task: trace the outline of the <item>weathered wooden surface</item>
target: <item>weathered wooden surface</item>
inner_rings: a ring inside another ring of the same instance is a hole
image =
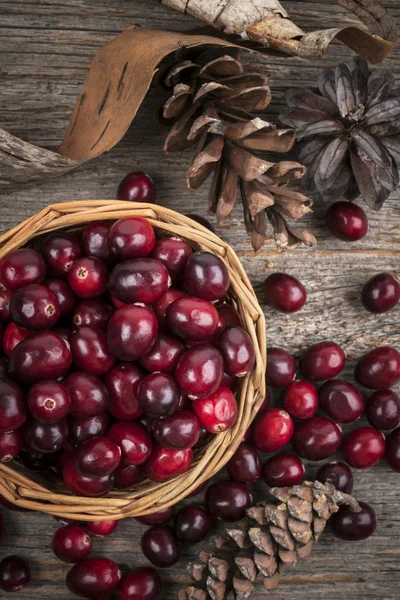
[[[129,24],[181,29],[195,25],[195,21],[174,13],[153,0],[0,0],[0,126],[12,133],[54,150],[60,142],[85,73],[97,49]],[[382,270],[398,270],[400,213],[398,193],[390,199],[379,215],[369,213],[371,228],[368,237],[354,245],[338,242],[328,235],[323,223],[325,206],[317,202],[314,212],[304,220],[314,230],[319,242],[315,249],[278,253],[272,241],[255,257],[243,228],[239,208],[230,223],[217,232],[237,250],[261,299],[261,284],[267,273],[273,270],[284,270],[299,277],[306,286],[309,294],[306,309],[294,316],[281,316],[266,308],[268,341],[296,352],[309,343],[329,338],[335,339],[347,349],[350,363],[365,349],[387,341],[400,347],[399,308],[382,317],[369,316],[359,305],[360,286],[371,275]],[[399,599],[400,522],[398,512],[400,493],[400,479],[383,464],[370,471],[355,473],[355,492],[358,498],[373,503],[379,520],[377,533],[366,542],[351,544],[337,540],[328,533],[321,540],[309,560],[284,576],[281,585],[271,596],[281,600],[330,600]],[[1,230],[6,229],[48,204],[69,199],[113,197],[118,182],[128,170],[141,168],[150,172],[158,184],[160,202],[176,210],[205,214],[206,189],[194,194],[187,193],[185,180],[188,155],[163,156],[162,145],[165,132],[153,117],[160,100],[160,93],[152,90],[125,139],[107,155],[58,180],[0,197]],[[27,589],[12,596],[16,600],[28,599],[70,600],[62,582],[68,568],[54,558],[49,548],[50,540],[56,525],[49,516],[7,512],[8,533],[0,550],[0,558],[13,552],[28,557],[33,567],[33,584]],[[334,45],[324,60],[276,59],[252,57],[254,67],[263,68],[268,75],[275,98],[268,115],[273,118],[278,112],[284,90],[291,85],[314,85],[318,70],[348,56],[345,49]],[[132,566],[146,563],[139,549],[141,526],[132,520],[121,524],[112,539],[95,541],[95,553],[106,553],[119,562]],[[318,26],[328,27],[344,16],[343,11],[327,1],[284,2],[285,7],[301,27],[310,30]],[[176,582],[186,579],[181,563],[163,574],[165,585],[162,600],[175,599]],[[387,62],[400,77],[400,49],[396,49]],[[392,15],[400,23],[399,0],[384,0]],[[266,598],[268,594],[260,585],[254,598]],[[183,560],[193,551],[184,549]]]

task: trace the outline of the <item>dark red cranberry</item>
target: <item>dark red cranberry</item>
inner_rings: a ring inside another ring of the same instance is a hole
[[[140,217],[128,217],[116,221],[111,227],[108,234],[108,243],[113,257],[121,261],[125,261],[129,259],[148,256],[152,251],[156,243],[155,233],[152,226],[147,220]]]
[[[217,345],[224,359],[225,368],[225,372],[231,375],[242,377],[252,370],[255,362],[255,355],[254,346],[250,337],[246,331],[240,327],[227,327],[219,334]]]
[[[57,297],[51,290],[43,285],[31,284],[18,291],[13,295],[10,306],[11,316],[14,322],[18,325],[24,328],[38,330],[49,329],[55,325],[60,315],[60,308]]]
[[[50,289],[56,296],[58,301],[59,307],[59,316],[62,318],[67,316],[71,313],[74,308],[76,304],[77,299],[75,295],[66,281],[62,279],[46,279],[43,285]]]
[[[139,404],[137,394],[139,383],[144,374],[134,364],[128,363],[119,363],[112,368],[106,375],[104,379],[109,393],[108,410],[116,419],[128,421],[139,418],[143,412]]]
[[[293,313],[302,309],[306,301],[307,297],[306,289],[297,279],[290,275],[283,273],[273,273],[265,279],[263,288],[264,298],[267,304],[276,310],[283,313]]]
[[[238,409],[236,400],[233,394],[229,389],[221,386],[212,394],[204,398],[195,399],[193,403],[193,409],[199,420],[202,426],[212,433],[217,433],[225,431],[229,429],[236,423],[238,415]]]
[[[0,378],[0,432],[6,432],[14,430],[24,424],[27,418],[27,412],[25,400],[25,394],[18,384],[8,378]]]
[[[295,419],[308,419],[314,416],[318,409],[318,393],[314,385],[308,382],[302,381],[294,381],[288,386],[283,395],[283,402],[285,410]]]
[[[215,230],[213,226],[209,221],[209,220],[202,216],[197,214],[189,213],[191,214],[186,214],[187,217],[198,223],[210,231],[214,233],[215,233]]]
[[[76,563],[87,558],[91,552],[92,546],[92,541],[86,529],[76,524],[71,524],[59,528],[54,534],[52,540],[52,549],[55,556],[65,563]]]
[[[355,204],[347,201],[340,201],[331,205],[327,210],[325,219],[327,227],[331,234],[339,239],[350,242],[359,240],[367,234],[368,230],[368,219],[366,214],[362,208]]]
[[[83,257],[74,262],[68,272],[68,283],[75,294],[81,298],[88,299],[95,298],[102,295],[106,289],[108,277],[108,270],[106,266],[101,260],[94,257]]]
[[[39,284],[43,282],[46,272],[46,265],[41,255],[36,251],[30,248],[15,249],[0,260],[0,281],[9,291],[13,293],[22,288],[30,284]]]
[[[151,256],[163,262],[167,268],[173,280],[176,281],[182,274],[188,258],[193,252],[191,246],[185,241],[179,238],[161,238],[156,244],[152,252]]]
[[[8,462],[12,460],[18,455],[21,450],[22,446],[22,440],[20,430],[16,430],[9,432],[0,432],[0,463],[4,463]]]
[[[336,377],[344,368],[346,361],[346,355],[342,348],[334,342],[327,341],[314,344],[305,351],[300,358],[300,371],[305,378],[311,381],[324,381]]]
[[[53,453],[59,451],[64,445],[68,438],[68,422],[65,418],[53,423],[41,423],[32,419],[25,424],[21,430],[21,432],[25,445],[29,448],[37,452],[44,453]]]
[[[96,595],[103,594],[108,595],[116,590],[120,582],[122,574],[118,567],[112,560],[105,558],[87,558],[74,565],[67,575],[66,580],[66,584],[69,590],[74,594],[81,597],[92,598]]]
[[[88,326],[104,331],[106,331],[108,326],[109,321],[114,311],[113,307],[107,302],[101,299],[93,298],[95,299],[90,299],[84,300],[77,305],[72,315],[72,322],[75,327]]]
[[[393,387],[400,379],[400,354],[395,348],[388,346],[383,346],[374,349],[362,356],[358,361],[356,365],[354,374],[357,382],[364,387],[371,389],[387,389]]]
[[[47,266],[47,272],[52,277],[66,278],[69,270],[74,262],[81,257],[81,248],[77,239],[73,234],[63,233],[56,232],[45,238],[42,245],[42,254]]]
[[[227,470],[229,475],[232,480],[249,485],[256,482],[261,477],[261,462],[259,454],[254,447],[243,442],[237,449],[227,464]]]
[[[152,567],[141,567],[130,572],[123,578],[119,588],[120,600],[158,600],[161,589],[161,579],[157,572]]]
[[[193,453],[192,449],[169,449],[162,446],[156,445],[150,457],[145,466],[147,476],[150,480],[159,482],[165,481],[173,477],[181,474],[185,472],[190,468],[193,458]]]
[[[11,317],[10,312],[10,304],[12,297],[11,292],[4,288],[0,288],[0,322],[6,322],[10,321]]]
[[[400,428],[397,428],[388,435],[386,442],[386,458],[391,468],[396,472],[400,472]]]
[[[214,254],[206,252],[198,252],[191,255],[188,259],[185,266],[183,278],[185,291],[204,299],[213,302],[220,300],[225,296],[229,288],[230,283],[230,279],[228,271],[222,260]]]
[[[371,506],[364,502],[359,502],[361,508],[361,512],[354,512],[347,506],[341,507],[339,511],[332,516],[331,523],[333,533],[337,538],[349,541],[358,541],[367,539],[375,532],[377,523],[375,512]]]
[[[127,260],[120,263],[115,267],[111,273],[109,280],[109,287],[111,294],[121,301],[128,303],[138,303],[151,304],[160,300],[167,291],[170,284],[170,280],[168,272],[164,264],[155,259],[146,257]]]
[[[203,341],[213,336],[217,327],[219,316],[215,307],[207,301],[201,298],[188,296],[179,298],[169,305],[166,314],[166,324],[170,331],[175,335],[182,338],[197,341]]]
[[[143,475],[143,472],[141,467],[137,465],[133,465],[121,463],[114,473],[114,486],[118,489],[124,489],[132,487],[139,482]]]
[[[75,467],[80,474],[86,477],[101,477],[112,474],[119,465],[121,458],[121,448],[108,437],[101,436],[97,436],[86,441],[80,446],[74,456],[74,463]]]
[[[396,306],[400,299],[400,284],[398,279],[389,273],[379,273],[367,281],[362,290],[361,299],[364,306],[369,312],[379,314],[389,311]]]
[[[342,441],[342,433],[340,427],[329,418],[317,416],[298,425],[294,433],[292,440],[292,444],[295,452],[301,457],[310,460],[321,460],[329,457],[337,451]]]
[[[156,441],[161,445],[167,448],[174,449],[183,449],[192,448],[198,441],[200,433],[200,424],[195,414],[188,410],[180,410],[171,416],[155,421],[153,428],[153,435]]]
[[[31,387],[27,396],[27,403],[31,416],[38,421],[45,422],[54,422],[67,416],[71,408],[71,398],[67,387],[63,384],[55,380],[39,381]]]
[[[160,332],[154,344],[148,353],[140,359],[140,363],[147,371],[152,372],[159,371],[165,373],[173,373],[176,367],[178,360],[184,349],[183,343],[176,337]]]
[[[172,506],[164,509],[162,509],[156,512],[138,517],[135,518],[135,520],[142,524],[149,525],[147,526],[164,525],[173,518],[175,510],[174,506]]]
[[[111,475],[104,476],[100,478],[91,478],[85,477],[79,474],[74,465],[73,459],[71,456],[66,458],[62,473],[65,486],[74,494],[78,496],[89,497],[98,497],[107,495],[113,487],[113,476]]]
[[[199,398],[207,397],[216,392],[221,382],[224,369],[224,362],[221,353],[214,347],[207,345],[199,345],[185,351],[181,356],[176,367],[175,376],[178,384],[185,394],[190,397]]]
[[[71,415],[78,417],[92,417],[101,413],[107,408],[108,402],[108,393],[106,387],[99,377],[83,372],[78,371],[69,375],[66,379],[64,383],[68,389],[71,399]]]
[[[349,466],[342,462],[332,461],[325,464],[320,467],[315,477],[316,480],[324,484],[327,483],[334,485],[337,490],[347,494],[351,494],[353,487],[353,477],[352,472]]]
[[[163,568],[167,568],[172,566],[178,561],[180,554],[179,543],[171,529],[166,527],[154,526],[147,530],[142,537],[141,542],[141,548],[143,553],[150,562],[156,566]]]
[[[3,559],[0,564],[0,589],[6,592],[16,592],[26,587],[30,583],[31,575],[29,565],[23,558],[13,555]]]
[[[286,351],[282,349],[274,347],[269,347],[267,350],[267,366],[266,375],[267,385],[273,388],[285,388],[294,380],[296,373],[296,366],[294,358]]]
[[[24,339],[28,337],[34,333],[30,330],[28,330],[21,327],[12,322],[7,325],[7,326],[4,332],[2,341],[4,353],[9,357],[10,357],[14,348],[18,344]]]
[[[69,416],[69,437],[72,444],[80,444],[90,438],[97,436],[105,435],[108,429],[109,423],[109,415],[108,411],[104,411],[92,417],[87,417]]]
[[[71,350],[67,342],[55,333],[48,331],[34,333],[19,343],[14,349],[11,355],[9,365],[11,375],[19,381],[29,384],[45,379],[56,379],[65,375],[71,366],[72,360]]]
[[[154,313],[155,313],[160,325],[161,326],[165,325],[165,320],[166,312],[170,304],[179,298],[185,297],[187,294],[181,290],[173,288],[169,288],[165,294],[156,302],[152,306]]]
[[[101,260],[106,264],[110,264],[112,261],[112,255],[108,243],[108,233],[112,223],[109,221],[104,220],[102,221],[95,221],[87,225],[83,233],[82,244],[85,255],[95,257]]]
[[[275,452],[287,444],[292,437],[294,430],[294,424],[289,414],[285,411],[272,408],[258,418],[254,425],[252,435],[254,444],[259,451],[268,452]]]
[[[30,469],[35,471],[42,472],[52,468],[56,469],[59,457],[56,453],[47,454],[39,453],[41,452],[25,451],[24,450],[19,453],[19,458],[22,464],[26,467]]]
[[[112,425],[107,435],[114,442],[121,448],[122,454],[122,459],[125,463],[138,465],[144,463],[149,457],[152,452],[152,442],[150,436],[143,427],[136,423],[120,421]]]
[[[302,482],[305,471],[305,467],[299,457],[291,453],[282,453],[271,457],[266,461],[263,467],[263,477],[266,483],[270,487],[282,487],[298,485]]]
[[[133,305],[118,309],[111,318],[108,326],[107,335],[108,346],[114,355],[121,360],[128,361],[133,361],[142,357],[150,351],[156,340],[158,332],[158,322],[156,316],[150,308],[142,305]]]
[[[393,390],[378,390],[370,396],[366,409],[366,413],[369,423],[375,428],[381,430],[390,430],[396,427],[400,422],[400,398]]]
[[[119,521],[115,520],[110,520],[106,521],[95,521],[87,523],[87,527],[90,532],[96,536],[103,537],[111,535],[116,529],[118,525]]]
[[[377,464],[381,459],[385,453],[385,438],[382,432],[376,430],[368,427],[362,427],[349,433],[346,437],[343,444],[343,450],[346,460],[351,467],[360,469],[372,467]]]
[[[147,375],[140,381],[137,394],[139,404],[146,416],[150,418],[156,418],[171,415],[176,411],[180,400],[180,393],[177,385],[173,377],[167,374],[158,372]]]
[[[364,411],[364,400],[358,389],[353,385],[345,380],[335,379],[326,382],[322,385],[319,391],[320,408],[332,419],[339,423],[349,423],[358,420]]]
[[[230,327],[241,326],[243,325],[241,316],[237,309],[230,304],[224,303],[217,307],[217,309],[221,317],[224,319],[226,326]]]
[[[134,171],[125,176],[119,185],[116,196],[118,200],[132,201],[137,202],[156,203],[156,189],[152,178],[146,173],[142,171]]]
[[[71,348],[73,360],[76,366],[83,371],[93,375],[102,375],[109,371],[115,362],[115,358],[112,354],[107,344],[106,334],[102,331],[85,326],[82,326],[72,333],[71,340]]]
[[[212,519],[205,509],[198,506],[190,505],[182,508],[177,514],[175,518],[175,532],[178,539],[185,544],[196,544],[205,538],[212,526]]]
[[[227,373],[223,373],[222,379],[221,382],[221,386],[226,387],[227,387],[234,393],[237,391],[240,383],[240,378],[236,377],[232,375],[228,375]]]
[[[245,484],[233,481],[220,481],[213,484],[208,488],[205,496],[205,500],[208,512],[214,517],[228,521],[236,521],[245,517],[246,511],[252,503],[252,499],[247,487]]]

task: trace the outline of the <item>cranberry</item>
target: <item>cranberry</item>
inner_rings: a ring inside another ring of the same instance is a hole
[[[152,178],[146,173],[142,171],[134,171],[125,176],[119,185],[117,192],[117,199],[122,200],[139,202],[156,203],[156,189]]]
[[[3,349],[5,354],[10,357],[14,348],[18,344],[24,339],[30,336],[33,332],[18,326],[12,322],[7,325],[7,326],[4,332],[3,339]]]
[[[95,521],[87,523],[87,527],[91,533],[96,536],[103,537],[111,535],[115,531],[117,527],[119,522],[116,520],[110,520],[106,521]]]
[[[0,260],[0,281],[9,291],[13,293],[22,288],[30,284],[38,284],[42,283],[45,277],[46,269],[45,263],[41,255],[36,251],[30,248],[15,249]]]
[[[22,440],[21,435],[19,430],[8,432],[0,432],[0,463],[4,463],[8,462],[12,460],[18,455],[21,450],[22,446]]]
[[[356,365],[354,374],[357,382],[364,387],[371,389],[387,389],[393,387],[400,379],[400,354],[396,349],[389,346],[384,346],[376,348],[365,354],[359,359]]]
[[[223,356],[225,365],[225,371],[230,375],[241,377],[250,372],[253,368],[255,361],[255,353],[253,344],[251,339],[247,332],[242,327],[227,327],[219,334],[217,345]]]
[[[362,427],[349,433],[346,437],[343,444],[343,449],[346,460],[352,468],[368,468],[377,464],[381,459],[385,453],[385,436],[380,432],[368,427]]]
[[[297,279],[290,275],[283,273],[273,273],[265,279],[263,288],[264,298],[267,304],[276,310],[283,313],[293,313],[302,309],[306,301],[307,297],[306,289]]]
[[[329,483],[335,486],[338,491],[349,494],[352,492],[353,486],[353,477],[352,472],[349,466],[342,462],[332,461],[321,466],[318,471],[315,478],[317,480],[324,484]]]
[[[95,497],[104,496],[108,494],[112,488],[113,482],[113,477],[110,475],[104,476],[100,478],[93,478],[85,477],[79,474],[74,465],[73,457],[72,459],[71,456],[66,458],[62,472],[65,486],[74,494],[78,496],[89,497]]]
[[[391,468],[396,472],[400,472],[400,428],[397,428],[389,434],[386,443],[386,458]]]
[[[156,566],[163,568],[171,567],[173,565],[178,561],[180,553],[178,541],[172,531],[168,527],[153,526],[144,533],[141,542],[141,548],[143,553],[150,562]]]
[[[193,453],[192,449],[170,449],[157,445],[154,449],[150,457],[145,466],[147,476],[150,480],[160,482],[165,481],[173,477],[181,474],[185,472],[190,468],[193,458]]]
[[[229,304],[225,303],[217,307],[218,312],[223,319],[227,327],[234,327],[238,326],[240,327],[243,325],[241,316],[240,315],[236,308]]]
[[[144,374],[132,363],[121,363],[114,366],[105,376],[105,381],[109,394],[108,410],[116,419],[128,421],[139,418],[143,412],[138,402],[137,394],[139,383]]]
[[[259,454],[255,448],[248,444],[242,443],[237,449],[227,464],[227,470],[229,475],[232,480],[249,485],[256,482],[261,477],[261,462]]]
[[[150,351],[156,340],[158,332],[158,323],[155,315],[150,308],[142,305],[134,305],[116,310],[110,320],[107,332],[107,340],[109,348],[114,355],[121,360],[132,361],[142,357]]]
[[[52,291],[56,296],[58,301],[59,307],[59,316],[64,317],[68,316],[74,308],[76,303],[76,297],[66,281],[62,279],[46,279],[43,285]]]
[[[24,424],[27,418],[27,413],[24,393],[17,383],[8,378],[0,378],[0,432],[6,432],[14,430]]]
[[[217,349],[208,345],[199,345],[185,351],[181,356],[176,367],[175,376],[178,384],[185,394],[190,397],[199,398],[207,397],[215,393],[220,385],[222,378],[224,367],[223,357]]]
[[[379,314],[389,311],[396,306],[400,299],[400,284],[398,279],[389,273],[379,273],[367,281],[362,290],[361,299],[364,306],[369,312]]]
[[[38,382],[31,387],[27,396],[27,403],[31,416],[38,421],[45,422],[49,421],[54,422],[67,416],[71,408],[71,398],[67,387],[58,381],[50,380]]]
[[[13,555],[3,559],[0,564],[0,589],[6,592],[16,592],[26,587],[30,582],[31,577],[30,570],[27,562],[20,557]]]
[[[326,212],[326,225],[331,234],[340,239],[346,241],[351,242],[359,240],[367,234],[368,230],[368,221],[367,216],[361,207],[353,203],[346,201],[340,201],[331,205]]]
[[[92,541],[86,529],[76,524],[70,524],[58,529],[54,534],[52,540],[52,549],[55,556],[65,563],[76,563],[87,558],[91,552],[92,546]]]
[[[227,387],[234,393],[238,390],[239,384],[241,379],[232,375],[228,375],[227,373],[223,373],[222,379],[221,382],[221,386],[226,387]]]
[[[25,328],[38,330],[51,328],[57,321],[60,315],[60,308],[57,297],[51,290],[43,285],[31,284],[18,291],[13,295],[10,306],[11,316],[14,322],[18,325]]]
[[[213,302],[220,300],[225,296],[229,288],[230,282],[229,274],[225,265],[221,259],[215,255],[207,252],[198,252],[191,255],[187,260],[184,271],[184,286],[185,290],[196,296],[203,298],[208,301]]]
[[[32,419],[26,423],[21,431],[26,446],[34,451],[42,453],[51,453],[56,452],[62,448],[67,440],[68,436],[68,422],[65,418],[53,423],[42,423]]]
[[[115,362],[115,358],[112,354],[107,344],[106,334],[102,331],[85,326],[82,326],[72,333],[71,340],[71,348],[73,360],[76,366],[80,369],[92,375],[102,375],[109,371]]]
[[[92,417],[81,416],[83,417],[75,416],[69,416],[69,437],[72,444],[80,444],[90,438],[97,436],[105,435],[108,429],[109,423],[109,414],[106,410]]]
[[[175,510],[173,505],[170,507],[166,508],[153,513],[134,518],[140,523],[150,526],[161,525],[165,524],[173,518]]]
[[[176,281],[182,274],[188,258],[193,252],[189,244],[180,238],[163,238],[157,242],[152,252],[151,256],[161,261],[167,268],[173,280]]]
[[[158,600],[161,589],[161,579],[157,572],[152,567],[141,567],[130,572],[123,578],[119,588],[120,600]]]
[[[112,261],[112,255],[108,243],[108,233],[112,223],[109,221],[104,220],[102,221],[95,221],[87,225],[83,233],[82,242],[83,249],[86,256],[91,256],[101,260],[106,264],[110,264]]]
[[[215,230],[212,224],[204,217],[203,216],[191,213],[192,214],[186,214],[187,217],[198,223],[210,231],[214,233],[215,233]]]
[[[75,595],[88,598],[101,594],[107,595],[115,591],[119,584],[121,577],[121,572],[112,560],[105,558],[87,558],[74,565],[67,575],[66,584],[69,590]]]
[[[42,246],[42,254],[47,266],[48,274],[53,277],[66,278],[69,270],[74,262],[81,257],[81,250],[80,245],[76,237],[72,234],[56,232],[52,234],[44,239]]]
[[[128,217],[119,220],[112,225],[108,234],[108,243],[113,257],[119,260],[126,261],[124,260],[140,257],[146,257],[151,253],[156,243],[155,233],[152,226],[147,220],[140,217]]]
[[[361,394],[353,384],[339,379],[335,379],[326,382],[322,385],[319,391],[320,407],[331,418],[339,423],[349,423],[358,420],[361,416],[364,410],[364,400]]]
[[[112,425],[107,435],[114,442],[121,448],[122,454],[122,459],[125,463],[137,465],[144,463],[149,458],[152,451],[152,442],[150,436],[143,427],[135,423],[120,421]]]
[[[109,280],[109,287],[111,294],[121,301],[128,303],[138,303],[150,304],[159,301],[167,291],[170,284],[170,280],[168,272],[163,263],[153,258],[144,257],[123,261],[116,266],[111,273]]]
[[[110,438],[102,436],[97,436],[82,443],[74,456],[74,466],[80,474],[86,477],[101,477],[109,475],[115,471],[121,460],[121,448],[114,442]]]
[[[247,487],[245,484],[233,481],[220,481],[211,485],[207,490],[205,497],[206,504],[208,512],[214,517],[228,521],[236,521],[245,517],[246,511],[251,505],[252,499]]]
[[[84,300],[77,305],[72,315],[72,322],[75,327],[86,326],[92,327],[106,332],[109,321],[114,311],[113,307],[107,302],[101,299],[95,299]]]
[[[64,382],[69,392],[71,399],[71,415],[79,417],[92,417],[101,413],[107,408],[108,400],[108,393],[106,387],[101,379],[91,374],[77,371],[69,375]]]
[[[106,289],[108,276],[108,271],[106,266],[101,260],[94,257],[83,257],[74,262],[68,272],[68,282],[71,288],[76,295],[82,298],[87,299],[98,297],[104,293]]]
[[[258,418],[254,425],[252,435],[254,444],[256,448],[264,452],[275,452],[287,444],[290,440],[294,431],[294,424],[289,414],[285,411],[272,408]]]
[[[182,508],[177,514],[175,518],[175,532],[178,539],[182,542],[188,544],[196,544],[205,538],[212,526],[212,519],[205,509],[198,506],[190,505]]]
[[[20,342],[14,349],[11,355],[9,367],[11,375],[20,381],[27,384],[36,382],[45,379],[56,379],[59,377],[64,376],[71,366],[72,360],[71,350],[67,342],[58,335],[52,332],[46,331],[35,333]]]
[[[169,288],[165,294],[156,302],[152,306],[160,325],[161,326],[165,325],[166,312],[170,304],[179,298],[185,297],[187,294],[181,290],[173,288]]]
[[[216,392],[205,398],[198,398],[193,403],[193,409],[199,420],[202,426],[212,433],[217,433],[225,431],[229,429],[236,423],[238,416],[238,409],[236,400],[232,392],[227,387],[219,387]]]
[[[331,523],[333,533],[337,538],[349,541],[357,541],[364,540],[371,536],[375,531],[377,525],[375,512],[371,506],[364,502],[359,502],[361,508],[361,512],[354,512],[347,506],[341,507],[339,511],[332,516]]]
[[[114,486],[119,489],[124,489],[129,488],[133,486],[141,480],[142,476],[142,470],[140,466],[121,463],[114,473]]]
[[[294,358],[286,351],[282,349],[274,347],[267,348],[267,363],[266,378],[268,386],[275,388],[285,388],[294,380],[296,373],[296,366]]]
[[[300,424],[295,431],[292,440],[292,444],[295,452],[301,457],[310,460],[322,460],[334,454],[340,446],[342,439],[342,433],[340,427],[335,423],[326,417],[319,417],[317,416]]]
[[[198,298],[188,296],[179,298],[169,305],[166,314],[166,325],[173,334],[185,339],[197,341],[203,341],[213,336],[217,327],[219,316],[217,310],[212,304],[205,300]]]
[[[290,416],[296,419],[308,419],[314,416],[318,409],[318,392],[313,384],[303,381],[294,381],[288,386],[283,395],[283,402],[285,410],[289,413]]]
[[[302,482],[305,471],[305,467],[301,460],[295,454],[289,453],[282,453],[271,457],[264,463],[262,475],[267,485],[271,487],[281,487],[298,485]]]
[[[167,448],[174,449],[183,449],[192,448],[198,441],[200,434],[200,424],[195,414],[188,410],[180,410],[171,416],[155,421],[153,428],[153,435],[156,441],[161,445]]]
[[[152,372],[158,371],[164,373],[173,373],[175,369],[180,356],[184,350],[183,343],[177,338],[164,333],[159,333],[154,344],[148,353],[140,359],[140,363],[147,371]]]
[[[180,400],[180,393],[177,385],[173,377],[167,374],[158,372],[147,375],[140,381],[138,389],[138,402],[145,415],[150,418],[154,418],[171,415],[176,411]]]
[[[323,381],[337,376],[344,368],[346,360],[346,355],[342,348],[334,342],[329,341],[317,343],[309,347],[302,355],[300,359],[300,371],[305,378],[311,381]]]
[[[366,412],[368,420],[373,427],[380,430],[390,430],[397,426],[400,422],[400,399],[396,393],[391,390],[378,390],[371,395],[368,402]]]
[[[7,322],[11,319],[10,310],[10,303],[12,298],[12,294],[8,290],[4,288],[0,288],[0,322]]]

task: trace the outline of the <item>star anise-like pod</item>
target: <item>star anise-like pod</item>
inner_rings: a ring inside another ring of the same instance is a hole
[[[390,70],[382,68],[371,70],[365,60],[358,57],[333,69],[321,71],[316,91],[302,88],[292,89],[287,92],[286,101],[289,108],[280,115],[281,122],[296,129],[297,158],[310,169],[302,182],[307,186],[317,189],[324,198],[332,199],[343,196],[351,201],[360,195],[371,209],[380,210],[384,202],[399,184],[400,150],[400,91],[395,88],[395,80]]]
[[[173,125],[166,139],[164,149],[166,153],[196,147],[196,153],[188,169],[187,180],[189,189],[196,190],[212,175],[208,205],[209,210],[215,213],[219,222],[226,220],[230,215],[236,200],[238,187],[241,193],[246,228],[251,236],[253,248],[258,251],[264,244],[268,222],[272,225],[278,247],[294,247],[303,242],[308,245],[316,244],[312,233],[294,228],[286,222],[287,218],[297,220],[310,211],[311,201],[307,196],[288,187],[289,182],[302,178],[306,171],[304,165],[291,161],[272,162],[258,156],[262,152],[288,152],[294,144],[294,133],[292,129],[278,129],[276,125],[253,115],[249,111],[265,110],[272,98],[266,75],[256,72],[246,72],[236,50],[224,48],[196,52],[192,57],[177,61],[165,77],[166,86],[173,89],[172,94],[165,103],[163,109],[163,118]]]

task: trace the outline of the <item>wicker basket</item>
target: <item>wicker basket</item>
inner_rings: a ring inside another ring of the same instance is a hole
[[[254,370],[242,380],[238,395],[239,417],[235,426],[226,432],[219,434],[204,448],[197,453],[191,469],[182,475],[163,483],[154,483],[146,480],[129,490],[114,490],[105,498],[86,498],[74,496],[65,490],[61,482],[32,473],[18,463],[0,464],[0,492],[6,499],[20,507],[41,511],[57,516],[81,520],[97,520],[118,519],[147,514],[167,507],[184,498],[221,469],[229,459],[243,438],[244,434],[254,417],[265,395],[265,375],[266,357],[265,324],[264,316],[247,276],[237,256],[229,246],[213,233],[196,222],[169,209],[156,205],[108,200],[76,201],[52,205],[0,236],[0,258],[12,250],[31,243],[35,237],[59,229],[76,229],[94,220],[115,219],[134,215],[148,219],[160,236],[178,236],[188,241],[193,248],[211,252],[219,256],[227,266],[231,278],[230,299],[240,312],[244,326],[251,337],[255,347],[256,359]]]

